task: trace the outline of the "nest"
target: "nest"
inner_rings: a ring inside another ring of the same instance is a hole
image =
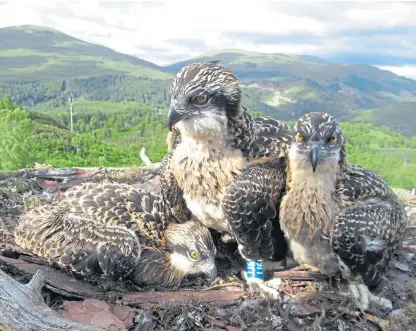
[[[51,168],[0,176],[0,263],[2,270],[19,282],[26,283],[41,269],[44,285],[41,291],[44,302],[64,319],[113,330],[227,330],[231,331],[252,330],[377,330],[402,330],[416,329],[416,306],[413,302],[416,291],[414,277],[416,273],[414,223],[410,226],[404,247],[394,256],[388,276],[378,288],[379,293],[394,302],[394,310],[389,315],[373,306],[370,313],[363,315],[358,313],[350,299],[339,295],[345,288],[345,283],[340,279],[325,279],[320,275],[306,272],[290,273],[284,271],[273,275],[282,278],[281,299],[269,299],[260,297],[255,293],[248,293],[240,276],[244,263],[234,243],[219,243],[219,234],[213,232],[213,236],[219,247],[218,266],[219,277],[214,284],[207,284],[200,278],[185,279],[179,290],[170,292],[165,289],[139,288],[130,283],[110,282],[92,278],[86,280],[53,268],[15,247],[12,234],[21,214],[30,208],[49,203],[63,191],[82,182],[107,180],[132,184],[137,187],[158,191],[157,165],[146,170],[142,168],[110,169],[100,168],[59,170]],[[401,197],[410,196],[407,206],[414,207],[414,196],[401,191]]]

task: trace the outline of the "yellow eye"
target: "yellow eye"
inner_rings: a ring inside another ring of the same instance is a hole
[[[190,257],[195,260],[199,259],[200,255],[199,254],[197,251],[191,251],[190,253]]]
[[[196,103],[200,105],[202,105],[206,103],[207,103],[208,99],[208,95],[206,94],[202,94],[196,97]]]
[[[328,139],[329,144],[330,143],[335,143],[337,140],[336,136],[334,136]]]
[[[300,142],[304,141],[304,137],[298,133],[296,135],[296,139],[299,143]]]

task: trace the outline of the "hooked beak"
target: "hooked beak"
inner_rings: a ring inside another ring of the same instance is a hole
[[[316,168],[320,157],[319,148],[319,146],[315,144],[312,144],[310,152],[309,157],[312,167],[313,172],[315,173]]]
[[[169,109],[168,116],[168,126],[170,131],[172,131],[172,127],[182,119],[183,115],[177,111],[177,107],[175,105],[171,105]]]
[[[202,271],[204,275],[206,275],[208,279],[212,282],[217,276],[217,269],[215,263],[216,262],[212,262],[212,263],[207,264],[203,269]]]

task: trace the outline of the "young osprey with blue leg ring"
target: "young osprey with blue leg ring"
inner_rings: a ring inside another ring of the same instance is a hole
[[[241,93],[238,81],[234,74],[212,62],[192,63],[181,69],[173,81],[168,119],[169,128],[177,132],[172,152],[166,157],[162,180],[163,184],[162,191],[170,198],[173,215],[187,215],[184,209],[188,210],[201,222],[208,227],[234,236],[239,245],[239,251],[246,260],[263,260],[265,264],[284,260],[287,252],[287,244],[280,229],[278,211],[279,202],[285,186],[285,156],[292,139],[292,131],[284,122],[268,118],[252,118],[241,104]],[[263,291],[275,295],[277,292],[256,278],[248,280],[249,285],[257,284]]]

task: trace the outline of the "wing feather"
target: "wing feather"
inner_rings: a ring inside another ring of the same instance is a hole
[[[71,213],[69,205],[60,205],[59,208],[43,207],[31,211],[25,215],[15,230],[15,240],[19,246],[62,268],[69,268],[73,271],[82,275],[100,274],[106,277],[115,279],[121,276],[126,276],[135,269],[141,254],[141,246],[134,232],[122,226],[99,223],[90,218]]]
[[[284,161],[281,159],[277,161],[258,165],[250,166],[244,170],[241,176],[237,177],[234,183],[227,188],[223,195],[221,202],[222,210],[239,245],[240,251],[245,258],[252,259],[265,259],[280,260],[285,257],[287,249],[287,244],[280,228],[278,212],[278,206],[285,187],[285,170]]]
[[[339,190],[342,201],[345,207],[343,211],[334,222],[330,240],[335,253],[338,257],[350,270],[354,277],[361,276],[366,284],[373,286],[377,284],[388,265],[392,253],[397,247],[404,235],[407,223],[407,218],[403,204],[390,188],[384,180],[375,173],[356,165],[348,165],[342,176]]]

